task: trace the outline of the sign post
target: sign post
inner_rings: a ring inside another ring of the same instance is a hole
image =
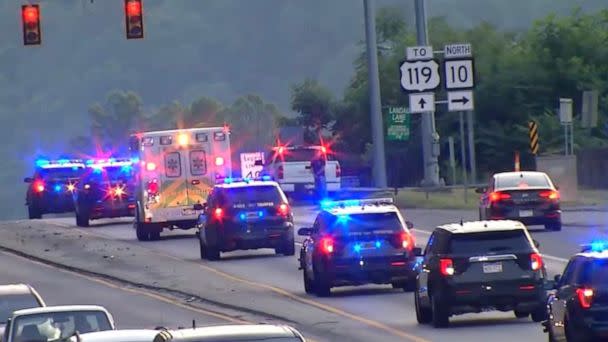
[[[565,155],[573,154],[573,126],[572,122],[573,110],[573,100],[569,98],[560,98],[560,103],[559,112],[560,122],[564,127]]]
[[[409,111],[407,107],[401,107],[389,106],[386,111],[387,127],[387,140],[392,141],[405,141],[409,140],[410,134],[410,128],[411,116]]]

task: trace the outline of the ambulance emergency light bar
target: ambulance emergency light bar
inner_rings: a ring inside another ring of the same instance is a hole
[[[84,168],[85,166],[82,160],[78,159],[66,159],[52,160],[40,159],[36,161],[36,166],[43,169],[62,168]]]
[[[349,207],[361,207],[367,205],[385,205],[394,204],[393,198],[372,198],[370,199],[359,199],[339,200],[335,201],[331,200],[325,200],[321,201],[321,205],[322,209],[344,208]]]

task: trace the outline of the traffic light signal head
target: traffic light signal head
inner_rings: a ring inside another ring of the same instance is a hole
[[[142,0],[125,0],[125,7],[126,29],[126,33],[127,39],[141,39],[144,37],[143,16]]]
[[[34,4],[32,5],[22,5],[22,13],[23,31],[24,45],[41,45],[41,36],[40,13],[39,4]]]

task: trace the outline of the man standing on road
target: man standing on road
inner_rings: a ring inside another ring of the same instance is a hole
[[[311,161],[311,169],[313,173],[315,184],[315,192],[318,200],[321,201],[327,197],[326,183],[325,172],[325,164],[326,166],[325,155],[320,151],[316,151],[315,155]]]

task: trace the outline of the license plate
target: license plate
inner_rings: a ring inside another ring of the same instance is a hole
[[[519,212],[519,216],[522,217],[529,217],[533,216],[533,211],[531,210],[520,210]]]
[[[196,215],[198,212],[196,210],[192,209],[184,209],[182,210],[182,214],[183,216],[187,216]]]
[[[483,272],[486,273],[498,273],[502,272],[502,263],[484,263],[483,266]]]
[[[374,249],[375,247],[375,243],[371,242],[365,242],[367,243],[362,243],[361,246],[362,249]]]
[[[254,219],[258,218],[259,213],[257,212],[247,212],[246,214],[246,218],[249,219]]]
[[[312,184],[306,184],[305,187],[305,189],[310,189],[308,190],[313,189],[314,189],[314,185]]]

